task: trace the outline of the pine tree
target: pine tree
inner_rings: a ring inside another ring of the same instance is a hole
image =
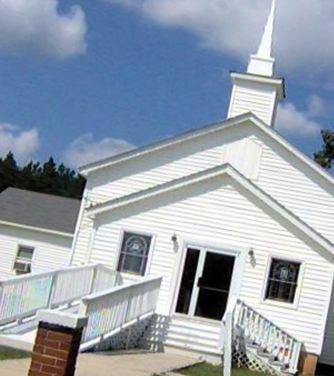
[[[11,152],[3,159],[0,158],[0,192],[9,187],[13,187],[35,191],[37,192],[53,194],[61,196],[81,199],[85,183],[85,179],[74,171],[68,168],[63,164],[57,165],[52,157],[42,165],[38,162],[31,161],[22,167],[18,167],[13,154]]]
[[[53,192],[57,192],[57,194],[59,194],[58,189],[57,179],[58,179],[56,167],[56,165],[53,158],[51,156],[48,161],[44,163],[41,174],[39,182],[41,185],[41,191],[46,192],[44,193]]]
[[[19,175],[19,170],[13,154],[12,152],[9,152],[5,158],[0,160],[0,190],[2,190],[7,187],[15,185],[18,179]]]
[[[322,149],[318,152],[314,154],[314,157],[315,161],[323,167],[327,169],[331,169],[334,159],[334,131],[327,130],[323,130],[322,133],[323,144]]]

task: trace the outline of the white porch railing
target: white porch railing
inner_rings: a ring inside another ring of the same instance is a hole
[[[110,289],[119,283],[118,274],[99,264],[76,267],[70,267],[58,270],[42,273],[30,274],[14,277],[8,280],[0,281],[0,325],[4,325],[22,319],[35,315],[39,309],[52,308],[72,302],[84,296],[94,292]]]
[[[235,307],[234,314],[234,327],[240,332],[240,337],[246,339],[249,344],[257,346],[262,353],[266,353],[272,358],[271,361],[277,361],[284,365],[282,370],[293,374],[298,371],[298,365],[301,348],[301,343],[286,332],[260,314],[240,300],[238,300]]]
[[[155,312],[159,294],[162,278],[160,277],[142,278],[139,282],[128,285],[113,288],[111,290],[98,293],[82,298],[80,307],[79,314],[88,317],[88,323],[83,335],[81,351],[83,351],[110,337],[135,322],[151,315]]]

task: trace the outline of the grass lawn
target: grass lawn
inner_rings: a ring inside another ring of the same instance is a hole
[[[32,355],[28,352],[23,351],[7,347],[0,346],[0,361],[3,360],[15,359],[28,358]]]
[[[212,365],[207,363],[203,363],[181,370],[176,371],[182,375],[189,376],[222,376],[222,371],[221,367]],[[232,376],[268,376],[267,374],[254,372],[246,369],[234,369],[232,372]],[[319,369],[316,376],[331,376],[334,374],[332,368],[328,368],[324,367],[326,368]]]
[[[201,363],[201,364],[181,370],[177,371],[179,373],[183,375],[190,376],[222,376],[222,371],[221,367],[205,363]],[[234,369],[232,372],[232,376],[266,376],[266,374],[254,372],[250,371],[246,369]]]

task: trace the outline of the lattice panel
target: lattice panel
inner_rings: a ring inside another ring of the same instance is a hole
[[[97,345],[95,349],[97,351],[115,351],[135,349],[140,348],[142,338],[150,325],[153,318],[148,318],[133,325],[129,328],[123,330],[117,334]]]
[[[238,368],[247,368],[253,371],[268,373],[274,376],[281,376],[281,373],[273,368],[269,365],[267,364],[254,354],[249,352],[246,354],[245,352],[238,350],[235,349],[233,352],[232,359],[234,366]]]

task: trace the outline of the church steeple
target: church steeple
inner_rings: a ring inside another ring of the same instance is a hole
[[[259,48],[256,54],[251,56],[247,72],[253,74],[257,74],[267,76],[274,76],[274,65],[275,61],[272,56],[273,42],[274,28],[275,20],[276,4],[276,0],[273,0],[271,8],[270,13]]]
[[[250,60],[248,66],[247,73],[231,73],[233,87],[228,117],[233,117],[246,112],[252,112],[270,126],[274,126],[278,101],[284,97],[284,83],[283,79],[275,77],[275,59],[272,57],[273,53],[273,42],[276,8],[276,0],[272,0],[271,8],[266,26],[257,53],[250,56]]]

